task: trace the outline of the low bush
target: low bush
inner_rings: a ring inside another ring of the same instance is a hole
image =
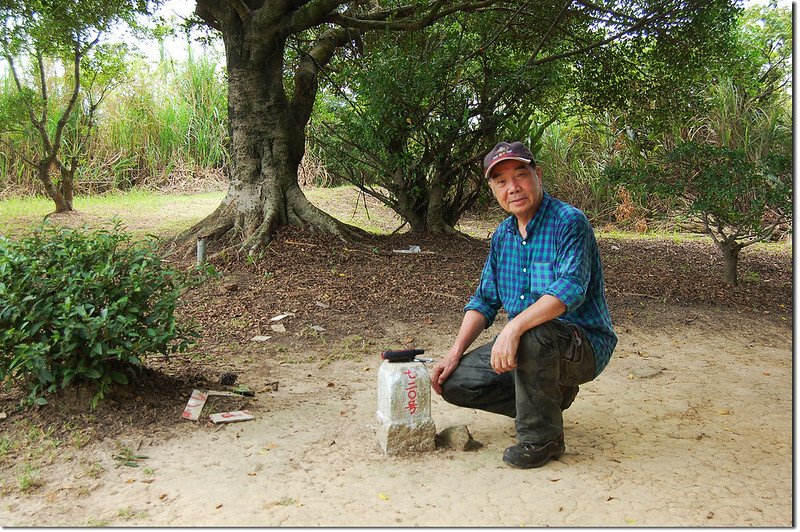
[[[149,354],[163,355],[184,350],[198,335],[193,327],[180,324],[175,315],[179,295],[191,282],[190,277],[167,266],[158,255],[154,238],[135,240],[117,225],[108,230],[66,229],[46,224],[18,242],[0,236],[0,383],[20,382],[29,393],[28,400],[40,405],[47,402],[45,396],[78,381],[94,382],[97,391],[92,400],[93,408],[113,383],[127,384],[129,374],[142,366],[144,357]]]

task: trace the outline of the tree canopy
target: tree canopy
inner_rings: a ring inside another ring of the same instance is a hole
[[[331,116],[317,121],[312,142],[322,147],[328,169],[389,205],[417,231],[449,231],[484,189],[480,168],[481,155],[500,138],[526,138],[534,151],[545,126],[582,108],[617,111],[626,126],[652,130],[671,115],[686,116],[700,99],[702,86],[712,78],[706,65],[729,51],[735,10],[722,2],[680,7],[653,6],[648,18],[640,5],[608,11],[594,5],[578,7],[543,3],[535,5],[497,5],[469,15],[451,16],[413,34],[391,35],[378,34],[367,38],[363,57],[333,70],[328,98]]]

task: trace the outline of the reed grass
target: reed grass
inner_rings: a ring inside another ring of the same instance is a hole
[[[96,128],[78,171],[75,192],[86,194],[142,187],[161,188],[170,184],[176,175],[190,176],[224,168],[228,161],[227,88],[224,78],[221,58],[210,53],[197,57],[190,50],[186,62],[165,60],[154,66],[132,59],[130,82],[109,95],[98,113]],[[0,135],[0,197],[41,194],[43,190],[33,171],[22,159],[34,155],[39,142],[29,127],[13,135]],[[0,76],[0,108],[11,106],[18,93],[9,74]],[[53,94],[62,94],[68,81],[48,69],[47,80]],[[57,99],[53,98],[51,116],[57,116]]]

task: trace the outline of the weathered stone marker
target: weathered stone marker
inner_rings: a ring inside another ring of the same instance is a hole
[[[377,417],[378,423],[377,434],[380,445],[385,454],[399,454],[409,452],[430,451],[435,449],[434,438],[436,434],[435,425],[430,414],[430,402],[431,396],[429,375],[423,363],[417,362],[395,362],[383,361],[378,372],[378,402]]]

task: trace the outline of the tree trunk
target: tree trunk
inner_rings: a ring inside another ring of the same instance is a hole
[[[283,49],[279,46],[266,55],[266,62],[252,67],[253,61],[237,61],[243,56],[250,57],[239,50],[226,52],[229,96],[229,114],[231,137],[231,172],[229,189],[222,203],[213,213],[177,238],[178,243],[185,243],[196,238],[206,238],[212,241],[223,240],[227,246],[241,242],[241,250],[252,253],[269,242],[278,228],[284,225],[303,226],[323,233],[334,234],[345,240],[351,240],[365,233],[361,230],[340,222],[311,204],[300,189],[297,179],[299,166],[305,151],[305,123],[298,123],[287,99],[283,83]]]
[[[445,192],[440,189],[430,189],[427,196],[414,202],[415,198],[407,193],[396,193],[397,202],[393,205],[389,205],[399,216],[409,224],[412,233],[458,234],[456,230],[447,223],[444,210],[445,208],[443,198]]]
[[[50,169],[53,163],[49,160],[39,162],[37,169],[39,178],[44,185],[47,194],[54,201],[56,208],[55,212],[59,213],[73,211],[71,192],[68,199],[54,184],[50,176]]]
[[[61,180],[59,185],[61,194],[62,194],[66,203],[70,206],[70,210],[72,210],[74,191],[74,184],[75,166],[65,169],[61,173]]]
[[[731,286],[738,286],[738,266],[740,250],[743,249],[741,245],[735,242],[725,242],[720,246],[724,256],[724,279],[727,284]]]
[[[445,221],[444,202],[444,191],[442,187],[433,185],[428,193],[426,220],[427,232],[445,234],[454,234],[458,232]]]

